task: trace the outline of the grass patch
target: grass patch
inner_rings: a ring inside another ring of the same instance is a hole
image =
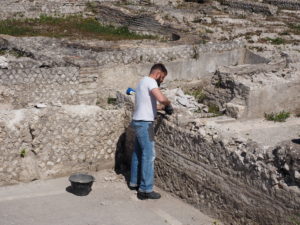
[[[185,92],[185,94],[189,95],[194,96],[194,97],[198,103],[202,103],[206,97],[207,96],[203,93],[202,89],[196,89],[194,90],[190,90]]]
[[[64,37],[80,39],[93,39],[112,40],[145,39],[153,39],[156,37],[149,35],[142,35],[129,31],[127,27],[116,27],[103,25],[99,23],[96,19],[92,18],[84,18],[80,16],[54,17],[42,15],[38,18],[34,19],[9,19],[0,21],[0,33],[15,36],[41,36],[54,37],[59,38]]]
[[[277,37],[278,38],[266,38],[267,41],[272,42],[270,43],[274,45],[278,45],[285,44],[286,43],[285,39]]]
[[[287,118],[291,117],[290,116],[290,113],[288,112],[282,111],[278,113],[273,113],[273,112],[269,114],[265,113],[264,115],[265,119],[269,121],[280,122],[285,122]]]

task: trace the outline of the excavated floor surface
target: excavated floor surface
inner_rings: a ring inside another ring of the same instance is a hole
[[[50,180],[36,181],[26,184],[11,186],[0,187],[0,211],[1,225],[17,225],[21,224],[40,225],[51,225],[55,224],[64,225],[101,225],[138,225],[142,224],[147,225],[201,225],[222,224],[205,215],[191,206],[156,188],[162,195],[161,200],[138,200],[136,196],[136,191],[130,191],[127,187],[126,182],[122,175],[118,175],[110,170],[106,170],[93,174],[97,181],[92,185],[93,190],[86,196],[77,196],[65,191],[70,184],[67,177]]]

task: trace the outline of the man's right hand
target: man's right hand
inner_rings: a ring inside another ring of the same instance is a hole
[[[163,110],[165,110],[166,114],[171,115],[173,114],[174,110],[171,104],[168,105],[164,107],[166,108]]]

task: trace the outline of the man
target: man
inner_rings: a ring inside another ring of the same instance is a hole
[[[158,109],[165,109],[168,114],[172,114],[173,109],[168,98],[163,95],[159,88],[160,85],[164,80],[167,75],[167,70],[163,64],[154,64],[151,69],[149,76],[145,76],[138,84],[136,88],[135,107],[133,115],[132,126],[134,128],[136,136],[134,151],[132,156],[131,169],[131,175],[129,187],[132,189],[138,189],[137,197],[142,200],[147,199],[158,199],[162,196],[158,193],[153,191],[154,179],[154,161],[155,157],[154,140],[154,133],[153,124],[157,111],[157,101],[161,104]]]

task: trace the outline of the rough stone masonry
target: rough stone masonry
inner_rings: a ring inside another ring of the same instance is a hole
[[[123,93],[127,87],[133,87],[141,76],[146,75],[151,65],[158,61],[164,62],[170,71],[169,82],[176,86],[183,82],[208,81],[204,89],[208,101],[217,103],[229,117],[202,118],[202,114],[190,110],[178,109],[173,117],[159,116],[156,127],[157,139],[157,184],[204,211],[217,217],[226,224],[289,224],[299,219],[300,158],[299,153],[299,118],[295,116],[299,105],[299,53],[297,25],[288,27],[290,22],[298,19],[297,11],[277,10],[277,7],[289,9],[288,5],[298,6],[296,1],[262,1],[268,4],[239,1],[226,1],[201,4],[170,1],[156,2],[144,1],[140,6],[137,1],[115,3],[97,1],[97,6],[106,10],[119,12],[121,22],[124,17],[142,12],[142,24],[137,24],[145,30],[148,21],[145,12],[156,14],[151,20],[150,26],[174,27],[167,32],[180,29],[183,35],[178,42],[146,40],[112,42],[96,40],[73,40],[39,37],[14,37],[3,35],[0,39],[1,60],[0,68],[0,186],[66,175],[75,172],[94,171],[113,166],[120,162],[120,156],[130,157],[133,137],[128,125],[132,108],[131,100],[126,99],[125,107],[108,104],[108,100],[115,102],[115,91]],[[48,1],[44,0],[22,1],[9,0],[0,5],[1,19],[11,18],[38,17],[42,14],[55,16],[79,14],[85,16],[93,16],[101,21],[104,17],[86,10],[89,1]],[[262,120],[264,110],[273,110],[288,110],[294,114],[284,126]],[[287,45],[271,46],[281,40],[277,38],[280,31]],[[105,22],[110,23],[114,18],[107,16]],[[117,102],[121,102],[126,98],[119,95]],[[237,10],[243,11],[240,15],[234,15]],[[261,100],[261,108],[254,103]],[[236,120],[232,117],[251,120]],[[202,105],[207,112],[208,105]],[[250,48],[257,52],[251,54]],[[155,4],[165,5],[158,8]]]
[[[61,107],[53,107],[12,110],[1,110],[0,115],[0,139],[1,143],[0,150],[1,152],[0,185],[14,184],[16,183],[67,175],[76,172],[80,172],[96,171],[104,168],[113,167],[118,140],[123,131],[124,125],[124,112],[121,110],[104,110],[97,106],[77,105],[65,105]]]

